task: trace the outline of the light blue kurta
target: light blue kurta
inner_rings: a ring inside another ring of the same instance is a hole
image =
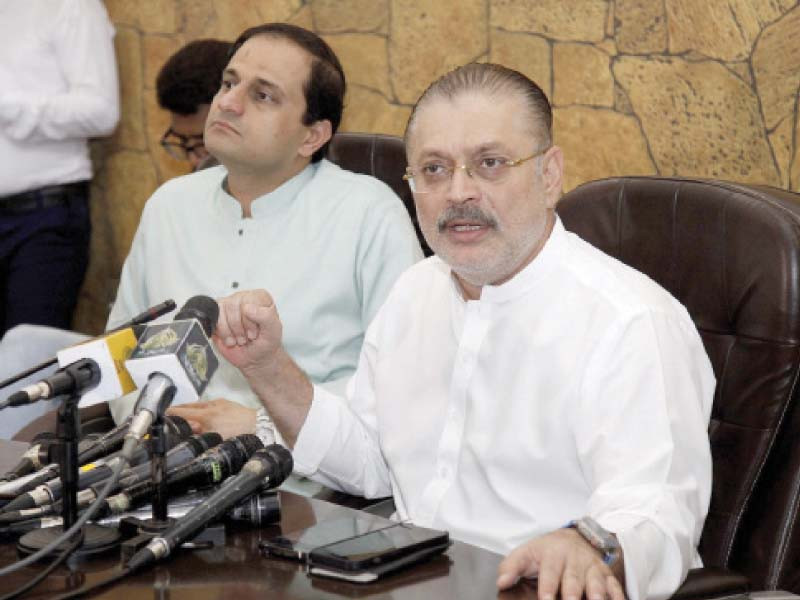
[[[221,165],[166,182],[148,200],[130,251],[123,268],[117,298],[108,322],[109,328],[170,297],[180,306],[189,298],[200,293],[217,298],[242,290],[264,288],[274,297],[283,325],[284,347],[314,382],[339,390],[355,370],[365,331],[399,274],[423,256],[403,202],[382,181],[347,171],[325,160],[313,164],[272,192],[252,202],[252,218],[243,218],[240,204],[222,188],[227,171]],[[204,395],[206,399],[225,398],[253,408],[261,405],[238,370],[223,360]],[[109,403],[116,422],[130,414],[136,394]]]

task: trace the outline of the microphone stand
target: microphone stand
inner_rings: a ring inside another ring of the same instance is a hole
[[[58,457],[62,486],[62,513],[63,525],[40,529],[29,532],[22,536],[18,542],[18,550],[24,554],[30,554],[43,548],[72,526],[77,519],[77,498],[79,472],[78,455],[78,445],[80,437],[80,422],[78,410],[80,391],[76,390],[71,393],[56,397],[61,400],[57,415],[57,445],[53,449]],[[69,559],[80,559],[112,550],[119,545],[120,536],[117,530],[91,523],[87,523],[77,535],[82,537],[81,544]],[[54,554],[62,551],[71,543],[67,540],[55,549]],[[64,369],[69,373],[78,367],[72,366]]]

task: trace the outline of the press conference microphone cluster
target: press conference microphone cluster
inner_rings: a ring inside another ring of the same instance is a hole
[[[129,438],[138,440],[147,432],[151,425],[173,401],[177,404],[198,400],[218,366],[218,362],[209,339],[216,325],[220,309],[215,300],[206,296],[196,296],[189,299],[177,314],[172,322],[153,324],[146,327],[130,357],[125,363],[128,372],[141,392],[134,409],[134,416],[128,434]]]
[[[217,491],[180,519],[162,535],[153,539],[150,543],[132,556],[125,566],[128,570],[133,571],[170,554],[175,547],[192,538],[207,525],[217,519],[233,506],[260,488],[279,486],[291,472],[293,467],[293,461],[290,453],[284,446],[273,444],[265,448],[257,451],[244,466],[238,475],[228,479]]]
[[[207,437],[191,436],[191,428],[183,418],[170,418],[169,434],[166,442],[171,449],[167,454],[167,459],[175,466],[187,463],[214,444],[222,441],[217,433],[202,434]],[[50,504],[61,499],[63,490],[61,478],[54,477],[23,493],[3,507],[0,515]],[[114,461],[118,460],[119,454],[115,453],[79,469],[77,485],[77,490],[83,490],[91,486],[96,490],[101,488],[111,476],[114,470]],[[125,469],[121,472],[120,481],[124,477],[146,477],[150,468],[148,447],[141,447],[136,449],[133,456],[136,465]]]

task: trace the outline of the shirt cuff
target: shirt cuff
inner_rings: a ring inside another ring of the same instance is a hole
[[[294,468],[295,472],[308,477],[317,472],[333,441],[340,424],[340,399],[320,386],[314,385],[311,406],[298,436],[293,450]]]

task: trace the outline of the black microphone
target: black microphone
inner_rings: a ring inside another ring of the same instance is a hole
[[[259,438],[252,434],[242,434],[224,442],[217,446],[208,450],[187,464],[168,470],[166,475],[167,487],[170,494],[179,494],[191,489],[200,489],[217,485],[228,477],[237,473],[256,451],[263,448],[263,444]],[[120,493],[106,499],[105,503],[99,510],[100,516],[125,512],[137,507],[149,500],[154,493],[155,485],[150,478],[129,486]]]
[[[0,485],[6,482],[14,481],[24,476],[39,470],[45,466],[50,464],[50,449],[52,445],[58,441],[53,434],[47,432],[47,438],[41,435],[37,435],[33,442],[22,456],[17,464],[0,478]]]
[[[165,467],[167,471],[179,468],[192,462],[198,457],[221,443],[223,438],[216,432],[205,432],[207,433],[193,435],[167,452],[165,456]],[[150,461],[131,468],[123,470],[113,491],[122,490],[143,482],[149,482],[152,474],[152,465]],[[77,495],[77,503],[79,507],[87,506],[97,498],[107,482],[103,480],[94,483],[81,489]]]
[[[47,399],[64,394],[82,393],[96,386],[100,382],[101,374],[100,367],[94,359],[84,358],[60,369],[56,373],[18,391],[11,395],[0,403],[0,410],[10,406],[20,406],[30,404],[42,399]]]
[[[208,524],[218,518],[233,506],[263,486],[271,488],[281,484],[292,471],[293,461],[290,453],[284,446],[273,444],[265,448],[257,451],[244,466],[239,474],[228,479],[217,491],[188,513],[162,535],[153,539],[146,547],[138,551],[126,564],[127,569],[134,570],[168,555],[174,548],[195,535]]]
[[[218,361],[209,340],[219,316],[219,308],[216,301],[206,296],[196,296],[189,299],[172,322],[149,325],[142,334],[126,365],[127,370],[138,387],[142,390],[134,410],[134,417],[129,432],[129,437],[139,440],[147,431],[152,423],[174,400],[178,403],[196,401],[201,395],[218,366]]]
[[[1,513],[7,513],[24,510],[53,503],[61,499],[63,490],[62,478],[54,478],[28,492],[20,495],[3,507]],[[108,459],[102,459],[84,466],[80,468],[78,477],[77,490],[83,490],[93,485],[100,490],[105,484],[107,479],[112,476],[118,456]],[[205,450],[208,446],[196,442],[190,439],[182,441],[176,435],[168,434],[166,438],[166,445],[172,449],[167,454],[168,461],[172,459],[174,465],[184,464]],[[125,469],[121,472],[127,476],[137,472],[149,472],[150,464],[149,462],[142,462],[132,468]],[[134,453],[137,459],[142,456],[149,460],[149,451],[147,447],[139,447]],[[77,497],[81,499],[81,491]]]

